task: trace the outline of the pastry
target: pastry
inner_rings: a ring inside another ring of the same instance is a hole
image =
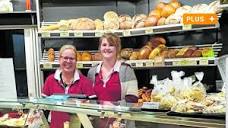
[[[103,21],[99,20],[101,19],[97,19],[93,22],[95,22],[96,30],[103,30],[104,29],[104,25]]]

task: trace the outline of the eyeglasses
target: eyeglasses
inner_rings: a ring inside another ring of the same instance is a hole
[[[59,56],[62,58],[63,58],[64,61],[69,61],[67,60],[71,61],[74,61],[76,59],[72,57],[63,56]]]

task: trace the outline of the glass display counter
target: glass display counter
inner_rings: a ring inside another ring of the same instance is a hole
[[[129,120],[141,121],[162,124],[166,124],[183,126],[198,127],[225,127],[225,120],[217,119],[209,119],[199,118],[187,117],[169,116],[164,112],[149,112],[141,111],[141,108],[133,104],[125,103],[117,102],[119,103],[113,103],[113,105],[108,104],[108,106],[106,103],[98,104],[95,100],[73,99],[62,100],[44,99],[40,98],[42,99],[26,99],[8,100],[10,99],[4,100],[0,99],[0,108],[26,109],[41,110],[51,110],[67,112],[72,113],[76,113],[83,126],[87,128],[91,128],[93,127],[89,120],[88,115],[94,116],[105,117],[119,118]]]

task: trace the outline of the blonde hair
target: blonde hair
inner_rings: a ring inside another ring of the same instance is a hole
[[[120,37],[116,34],[112,33],[105,33],[101,38],[100,36],[99,43],[99,50],[101,46],[101,44],[103,39],[108,39],[106,40],[110,43],[108,44],[115,46],[117,50],[117,57],[119,60],[121,48],[121,41]]]
[[[74,52],[76,57],[77,53],[77,51],[75,47],[72,45],[64,45],[60,48],[59,53],[59,57],[61,57],[62,53],[67,49],[72,49]]]

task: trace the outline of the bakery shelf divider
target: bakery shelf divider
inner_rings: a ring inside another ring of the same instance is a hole
[[[120,30],[79,30],[71,31],[73,30],[65,31],[54,30],[52,31],[45,31],[39,30],[38,35],[39,37],[44,38],[85,38],[100,37],[105,33],[115,33],[121,37],[126,37],[137,36],[146,35],[157,34],[174,32],[191,31],[196,30],[211,29],[215,29],[219,28],[219,24],[205,25],[187,25],[177,24],[174,24],[170,25],[156,26],[150,27],[138,28],[134,29]]]

